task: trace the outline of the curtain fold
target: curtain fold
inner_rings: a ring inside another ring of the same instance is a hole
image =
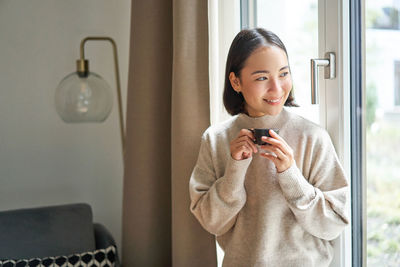
[[[128,83],[126,138],[126,153],[123,197],[122,262],[125,267],[142,266],[171,266],[171,208],[170,204],[171,200],[171,163],[170,155],[171,121],[170,114],[171,106],[172,56],[172,3],[168,1],[152,0],[141,1],[133,0],[131,7],[132,12],[131,17],[130,56]]]
[[[122,261],[124,266],[175,266],[179,267],[216,266],[215,238],[202,229],[190,212],[189,207],[190,203],[188,185],[191,172],[195,164],[199,149],[201,134],[209,125],[208,39],[207,1],[189,0],[132,0],[130,60],[128,86],[127,127],[123,206]]]
[[[190,175],[197,159],[201,135],[210,124],[208,46],[208,20],[207,1],[188,0],[173,0],[173,60],[172,83],[172,110],[171,114],[172,126],[171,142],[172,162],[172,240],[173,266],[216,266],[216,258],[215,237],[204,231],[189,210],[190,199],[188,188]]]

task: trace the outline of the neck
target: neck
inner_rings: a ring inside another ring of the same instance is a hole
[[[288,116],[287,111],[283,108],[279,114],[275,115],[266,115],[255,117],[245,113],[241,113],[238,118],[243,126],[243,128],[279,128],[284,124],[285,124],[288,118],[286,117]]]

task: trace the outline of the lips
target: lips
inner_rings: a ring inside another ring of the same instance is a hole
[[[276,105],[280,103],[282,99],[282,97],[278,98],[264,99],[263,100],[269,104],[274,105]]]

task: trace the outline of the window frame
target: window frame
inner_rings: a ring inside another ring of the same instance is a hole
[[[365,145],[364,126],[364,117],[361,111],[365,107],[364,88],[365,83],[364,78],[365,68],[363,61],[365,53],[365,48],[362,42],[365,36],[364,23],[364,2],[360,0],[350,1],[338,0],[339,5],[338,12],[346,12],[340,17],[343,37],[342,44],[348,41],[349,45],[348,55],[349,61],[347,67],[340,71],[347,73],[347,77],[342,78],[342,86],[349,82],[349,88],[343,91],[339,97],[345,98],[348,90],[348,98],[341,107],[346,109],[341,116],[346,129],[337,130],[347,136],[347,123],[348,125],[349,142],[346,136],[340,138],[345,144],[349,143],[348,147],[351,152],[343,151],[345,163],[349,166],[351,205],[351,225],[350,234],[340,241],[347,243],[342,249],[351,248],[351,252],[341,251],[343,257],[340,261],[340,266],[366,266],[366,245],[365,194],[365,157],[363,149]],[[219,32],[214,34],[213,41],[210,37],[210,43],[214,42],[213,51],[217,50],[218,61],[210,72],[223,74],[224,67],[222,63],[227,59],[223,52],[227,45],[220,34],[223,26],[227,26],[229,32],[233,32],[232,23],[232,16],[224,15],[224,7],[228,7],[233,4],[227,0],[218,1],[217,5],[213,0],[209,0],[209,6],[213,4],[213,9],[219,11],[213,15],[218,17],[210,24],[218,24]],[[254,27],[257,16],[257,10],[255,10],[255,0],[240,0],[240,29]],[[212,107],[211,118],[212,124],[222,120],[217,103],[222,99],[221,90],[222,81],[215,78],[210,84],[211,91],[217,94],[209,98]],[[350,115],[347,122],[346,114]],[[324,5],[323,9],[330,9]]]
[[[363,114],[360,110],[365,110],[365,78],[363,74],[365,70],[364,60],[365,48],[362,42],[365,36],[364,21],[364,7],[361,0],[349,1],[350,37],[350,101],[351,127],[350,125],[351,137],[351,207],[352,219],[351,223],[352,235],[352,266],[357,267],[366,266],[366,239],[365,235],[366,224],[365,197],[366,193],[365,178],[365,155],[364,151],[365,145],[364,127],[365,123]]]
[[[362,26],[364,21],[364,8],[362,0],[348,1],[342,0],[338,0],[337,4],[324,1],[319,1],[319,10],[330,16],[324,20],[323,30],[320,34],[327,30],[332,30],[325,24],[329,24],[326,20],[331,20],[338,16],[339,23],[337,31],[342,34],[336,48],[338,52],[338,57],[342,56],[345,61],[347,55],[349,59],[348,65],[343,64],[343,69],[336,70],[342,72],[341,80],[338,85],[345,87],[348,82],[348,88],[342,88],[342,92],[334,96],[341,98],[342,104],[339,106],[343,109],[339,117],[343,128],[333,130],[331,134],[338,136],[340,140],[352,148],[341,151],[342,159],[350,172],[351,220],[351,230],[347,231],[339,241],[341,244],[340,251],[335,251],[340,253],[340,262],[334,263],[343,266],[366,266],[366,245],[365,240],[366,228],[364,196],[365,186],[363,183],[364,179],[365,157],[363,153],[363,147],[365,147],[365,139],[363,131],[364,120],[363,115],[360,111],[364,106],[363,94],[364,90],[363,73],[365,73],[365,67],[361,64],[365,54],[363,45],[361,41],[365,30]],[[256,26],[257,11],[256,6],[256,0],[241,0],[241,29]],[[321,118],[321,126],[325,126],[329,132],[328,122],[336,115],[329,114],[330,118]],[[320,44],[323,50],[328,49],[326,42],[332,42],[331,38],[323,40]],[[346,42],[348,42],[348,56],[346,53]],[[326,84],[322,86],[329,90],[332,86],[328,88]],[[352,252],[344,251],[350,247]],[[332,8],[336,9],[340,14],[333,11]],[[347,68],[349,74],[345,73]],[[348,92],[349,96],[345,96]],[[331,12],[327,13],[329,9]],[[327,114],[327,112],[321,112]]]

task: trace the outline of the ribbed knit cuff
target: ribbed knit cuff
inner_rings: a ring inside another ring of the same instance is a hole
[[[224,175],[225,179],[224,184],[225,182],[225,188],[231,192],[232,193],[234,193],[240,191],[244,189],[244,182],[246,173],[249,165],[250,165],[252,158],[237,161],[232,158],[230,158],[225,169],[225,173]]]
[[[290,168],[283,172],[278,174],[278,180],[282,190],[288,201],[296,201],[301,199],[306,201],[310,200],[315,197],[315,191],[313,185],[309,184],[295,164],[293,164]]]

